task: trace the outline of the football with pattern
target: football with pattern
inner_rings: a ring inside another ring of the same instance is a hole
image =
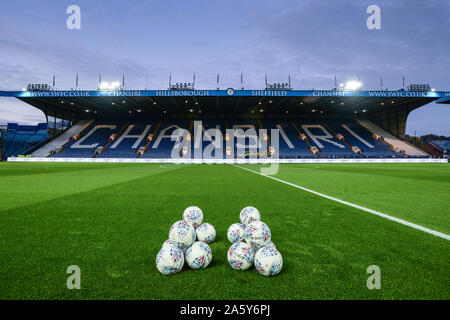
[[[256,251],[261,248],[267,246],[271,241],[271,232],[268,226],[264,222],[260,221],[254,221],[246,226],[245,241]]]
[[[255,255],[254,262],[255,267],[259,274],[266,276],[273,276],[277,275],[281,272],[283,265],[283,261],[281,253],[277,249],[273,247],[264,247],[259,249]]]
[[[174,223],[171,227],[169,233],[169,239],[175,242],[180,249],[184,249],[192,245],[196,238],[196,234],[194,226],[190,223],[184,220],[181,220]]]
[[[215,240],[216,236],[216,232],[214,226],[208,223],[203,223],[197,227],[196,230],[197,239],[198,241],[202,241],[206,243],[210,243]]]
[[[249,269],[252,265],[254,260],[254,251],[251,246],[244,242],[239,242],[232,244],[228,251],[227,255],[228,261],[231,267],[236,270],[245,270]]]
[[[250,223],[254,221],[260,220],[260,213],[257,208],[250,206],[246,206],[248,207],[243,208],[240,213],[240,220],[243,225],[246,226]]]
[[[227,234],[228,239],[231,243],[235,243],[244,240],[245,232],[245,227],[243,224],[239,223],[234,223],[236,224],[232,224],[228,229]]]
[[[161,249],[158,253],[156,257],[156,266],[159,272],[166,275],[179,273],[182,269],[184,264],[184,255],[181,249],[169,243],[165,243]]]
[[[209,245],[204,242],[200,241],[196,241],[190,247],[185,250],[185,256],[186,262],[190,268],[195,269],[203,269],[207,267],[210,263],[212,259],[212,251],[209,246]]]
[[[196,228],[202,223],[203,219],[203,213],[201,209],[199,207],[195,206],[190,206],[184,210],[182,217],[182,219],[187,221],[193,224],[194,228]]]

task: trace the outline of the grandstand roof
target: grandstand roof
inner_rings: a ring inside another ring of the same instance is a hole
[[[263,115],[269,117],[324,114],[329,115],[370,114],[380,112],[380,110],[395,110],[401,108],[407,113],[414,109],[434,101],[438,103],[450,103],[450,92],[382,91],[303,90],[235,90],[230,88],[226,90],[133,90],[99,91],[76,90],[66,91],[0,91],[0,96],[17,98],[40,109],[48,116],[54,116],[65,119],[70,115],[75,119],[85,118],[116,117],[135,115],[164,115],[175,117],[213,116],[217,117],[232,116],[243,117]]]

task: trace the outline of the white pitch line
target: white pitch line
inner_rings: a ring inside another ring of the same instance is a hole
[[[361,210],[381,217],[401,224],[424,232],[441,238],[450,241],[450,235],[445,234],[410,222],[405,220],[388,215],[381,212],[377,211],[361,206],[352,203],[333,197],[326,195],[304,187],[276,178],[272,176],[264,175],[260,173],[247,168],[241,167],[233,164],[233,166],[271,179],[305,191],[327,199]]]

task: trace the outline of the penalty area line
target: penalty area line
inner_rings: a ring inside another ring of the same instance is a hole
[[[283,183],[290,186],[316,195],[351,207],[358,209],[377,216],[393,221],[398,223],[421,231],[441,238],[450,241],[450,235],[445,234],[435,230],[427,228],[417,224],[398,218],[394,217],[378,211],[374,210],[355,204],[333,197],[315,191],[271,176],[262,174],[259,172],[233,164],[234,166],[239,168],[270,179]]]

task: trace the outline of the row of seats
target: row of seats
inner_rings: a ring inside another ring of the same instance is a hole
[[[362,119],[358,121],[359,124],[372,132],[377,135],[382,136],[384,141],[390,145],[396,150],[410,156],[417,157],[427,157],[428,155],[427,153],[411,144],[395,136],[389,132],[378,126],[374,123],[370,121]]]
[[[212,150],[206,157],[248,157],[252,155],[254,150],[261,157],[265,155],[266,151],[281,158],[319,158],[404,157],[402,153],[394,152],[383,141],[375,139],[369,131],[360,125],[353,119],[302,119],[293,121],[287,120],[264,120],[260,121],[252,120],[205,120],[198,122],[186,120],[164,121],[140,121],[125,123],[101,121],[95,122],[83,132],[82,136],[68,143],[61,152],[55,153],[53,157],[143,158],[170,158],[176,156],[191,158]],[[267,135],[254,138],[247,135],[252,132],[258,134],[260,129],[267,129]],[[215,128],[220,129],[221,137],[217,140],[214,132],[209,131]],[[212,148],[210,140],[216,141],[220,147],[219,151]],[[203,131],[203,139],[196,138],[193,133]],[[272,134],[271,129],[278,129],[278,138]],[[353,152],[352,147],[357,147],[360,153]],[[177,129],[184,129],[175,135]],[[233,138],[228,134],[231,130]]]
[[[335,134],[340,134],[344,136],[348,144],[352,146],[357,146],[362,152],[362,156],[370,158],[381,157],[386,157],[386,158],[402,156],[402,155],[390,149],[387,144],[380,140],[374,139],[371,132],[366,129],[353,120],[340,121],[336,120],[326,121],[331,127],[334,130]]]
[[[108,142],[111,135],[117,132],[121,125],[122,124],[110,122],[96,122],[88,128],[87,128],[83,136],[78,139],[74,139],[67,144],[64,148],[63,152],[56,153],[55,156],[60,157],[65,157],[72,158],[74,157],[89,158],[94,156],[94,152],[96,151],[98,147],[102,147]]]
[[[2,133],[2,158],[7,159],[8,157],[12,157],[24,154],[29,150],[41,143],[49,139],[49,136],[46,123],[41,123],[37,125],[20,125],[16,123],[8,123],[6,131]]]
[[[172,151],[177,141],[173,141],[171,137],[174,135],[177,129],[189,129],[190,123],[186,120],[181,120],[179,121],[172,121],[163,123],[159,129],[158,133],[154,137],[148,147],[148,151],[143,154],[142,158],[172,158]],[[179,142],[181,147],[182,141],[180,136]]]

